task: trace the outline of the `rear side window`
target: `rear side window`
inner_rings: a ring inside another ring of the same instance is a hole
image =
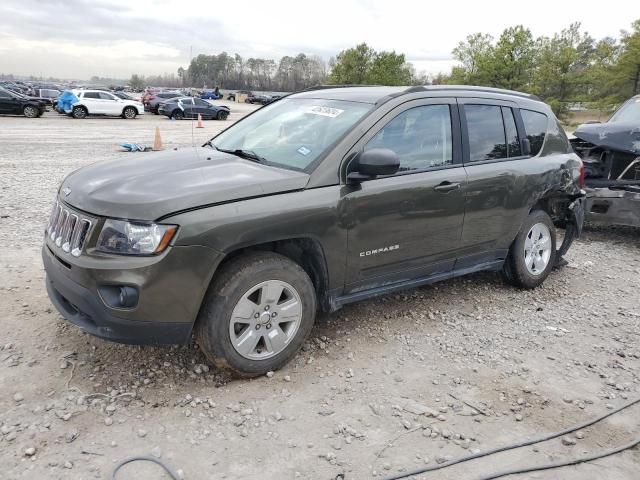
[[[99,99],[100,97],[99,93],[97,92],[86,92],[83,94],[83,98]]]
[[[539,112],[521,109],[523,110],[520,110],[525,129],[525,133],[530,143],[532,156],[536,156],[540,151],[544,142],[545,136],[547,131],[548,119],[546,115]]]
[[[490,105],[465,105],[464,108],[467,124],[467,128],[469,140],[469,145],[470,161],[472,162],[508,158],[508,153],[504,125],[501,111],[501,107]]]

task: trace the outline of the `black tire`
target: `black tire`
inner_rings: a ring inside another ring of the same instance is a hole
[[[224,110],[219,110],[216,117],[218,121],[219,120],[223,121],[227,119],[229,114],[230,113]]]
[[[314,323],[317,305],[315,290],[312,281],[302,267],[286,257],[272,252],[253,252],[228,262],[216,276],[210,286],[203,302],[196,322],[195,333],[197,343],[208,359],[218,367],[230,370],[240,377],[254,377],[280,368],[293,358],[310,334]],[[233,310],[247,292],[261,283],[270,280],[279,280],[292,286],[298,294],[301,302],[301,318],[297,330],[281,352],[269,358],[257,360],[247,358],[239,353],[233,345],[230,330],[230,322]]]
[[[175,120],[180,120],[184,119],[184,114],[181,110],[177,110],[172,113],[171,118],[173,118]]]
[[[83,119],[87,117],[88,113],[87,109],[84,107],[80,106],[78,107],[74,107],[72,111],[72,114],[73,118],[78,119]]]
[[[40,116],[41,115],[40,110],[36,107],[32,105],[26,105],[23,109],[23,113],[25,117],[30,118],[36,118]]]
[[[555,265],[556,261],[556,233],[555,228],[551,219],[547,213],[541,210],[534,210],[527,217],[511,246],[502,271],[502,276],[506,282],[515,286],[526,289],[532,289],[537,287],[544,282]],[[532,227],[538,224],[543,224],[549,231],[551,244],[548,261],[544,269],[535,274],[531,273],[527,267],[525,261],[525,242],[530,234]]]
[[[122,113],[122,117],[126,119],[135,119],[137,115],[137,110],[133,107],[128,106],[124,108]]]

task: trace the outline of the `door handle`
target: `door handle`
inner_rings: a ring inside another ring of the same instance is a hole
[[[434,190],[439,191],[437,192],[447,193],[451,191],[456,190],[460,188],[460,183],[453,183],[448,181],[444,181],[438,185],[434,187]]]

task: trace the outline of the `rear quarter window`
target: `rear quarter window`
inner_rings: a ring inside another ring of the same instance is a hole
[[[531,155],[535,156],[539,154],[544,143],[546,132],[547,134],[548,118],[545,114],[538,112],[529,110],[521,109],[521,114],[525,129],[526,136],[530,142],[531,150]]]

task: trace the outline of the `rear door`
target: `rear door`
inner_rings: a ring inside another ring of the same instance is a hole
[[[456,269],[464,268],[505,258],[509,247],[519,226],[521,211],[519,199],[523,194],[526,185],[520,162],[525,158],[522,153],[522,147],[516,124],[516,106],[512,102],[489,99],[466,98],[459,100],[462,129],[464,164],[468,179],[463,191],[465,199],[465,217],[461,241],[462,253],[456,264]]]
[[[183,98],[179,103],[181,104],[183,109],[185,119],[186,118],[194,118],[194,106],[194,102],[192,98]],[[197,116],[196,112],[195,116]]]
[[[459,122],[455,99],[440,98],[410,101],[389,112],[352,149],[352,153],[373,148],[389,148],[400,156],[400,170],[397,174],[366,181],[357,186],[348,186],[341,207],[348,230],[348,275],[345,294],[352,293],[396,282],[408,281],[436,274],[446,274],[452,270],[460,243],[464,212],[464,188],[466,176],[461,160],[461,152]]]
[[[103,114],[104,110],[102,102],[99,92],[90,91],[81,93],[81,103],[86,106],[90,114]]]

